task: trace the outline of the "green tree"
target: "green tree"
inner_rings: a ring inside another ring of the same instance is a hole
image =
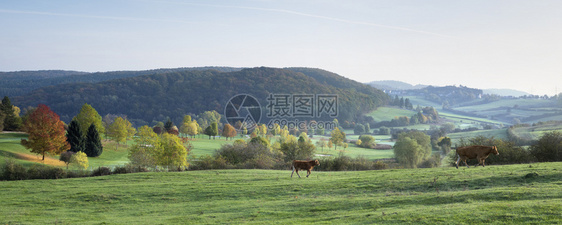
[[[357,124],[354,129],[354,134],[357,135],[361,135],[365,133],[365,129],[364,125],[360,124]]]
[[[547,162],[562,161],[562,132],[558,131],[546,132],[536,143],[530,147],[530,153],[539,161],[543,162]]]
[[[22,124],[22,120],[19,116],[15,111],[15,108],[11,103],[10,99],[6,96],[2,99],[2,104],[0,104],[0,111],[2,111],[4,115],[5,116],[3,120],[4,130],[12,131],[16,131],[20,128]]]
[[[69,151],[76,153],[77,152],[84,151],[85,147],[85,138],[82,134],[81,128],[77,121],[75,120],[74,120],[69,124],[68,129],[66,134],[67,140],[71,147]]]
[[[104,127],[102,122],[102,118],[98,113],[92,106],[88,104],[84,104],[81,109],[78,115],[73,118],[73,120],[76,120],[82,129],[82,136],[86,136],[87,129],[86,128],[90,127],[91,124],[95,124],[96,128],[100,134],[105,134],[105,127]]]
[[[97,157],[101,155],[103,151],[103,147],[101,141],[101,139],[96,127],[95,128],[95,124],[91,124],[89,128],[88,129],[85,142],[85,149],[84,154],[85,152],[88,157]]]
[[[431,141],[429,136],[422,132],[418,131],[410,131],[412,132],[403,133],[399,134],[397,142],[395,143],[394,150],[395,156],[398,162],[402,165],[408,168],[415,168],[424,160],[431,156]]]
[[[160,141],[160,148],[157,155],[157,165],[165,167],[169,169],[172,168],[183,169],[188,166],[187,158],[188,154],[188,150],[183,144],[179,138],[175,135],[165,133],[159,137]]]
[[[216,122],[212,122],[214,123],[210,123],[212,124],[206,128],[204,133],[209,136],[209,138],[210,140],[212,135],[213,139],[214,139],[217,134],[218,136],[218,126]]]
[[[156,165],[156,153],[160,146],[158,135],[153,130],[153,129],[145,125],[138,129],[138,133],[135,137],[135,144],[128,148],[128,157],[132,165],[136,166],[154,168]]]
[[[423,161],[423,156],[422,158],[423,152],[422,147],[413,139],[409,137],[405,137],[398,139],[394,146],[394,151],[395,157],[398,163],[406,168],[417,168],[417,165]]]
[[[376,146],[375,139],[373,136],[369,135],[361,135],[358,141],[362,141],[361,142],[360,146],[366,148],[374,148]]]
[[[333,145],[334,145],[334,149],[337,149],[337,146],[341,145],[345,140],[345,133],[341,131],[340,130],[337,126],[331,133],[331,137],[330,139]]]
[[[280,149],[282,153],[283,151],[284,156],[284,160],[285,162],[289,162],[293,160],[304,159],[308,159],[312,158],[314,154],[315,147],[308,139],[308,141],[302,136],[300,136],[298,141],[290,140],[283,143],[282,142]]]
[[[72,158],[72,156],[76,153],[69,150],[66,151],[60,154],[60,156],[59,160],[65,162],[65,163],[67,167],[68,170],[69,165],[72,161],[71,162]]]
[[[174,126],[174,124],[169,118],[168,121],[165,123],[164,128],[167,133],[171,133],[170,132]]]
[[[128,120],[121,117],[117,117],[114,121],[109,127],[109,132],[110,138],[118,143],[125,142],[130,137],[134,136],[135,130],[132,126],[132,125]]]
[[[43,161],[46,153],[57,155],[70,149],[70,145],[66,140],[64,125],[57,114],[50,110],[48,106],[41,104],[39,104],[38,108],[31,113],[23,125],[24,131],[28,132],[28,139],[21,139],[21,143],[25,148],[30,149],[32,153],[41,154]]]
[[[198,121],[193,120],[189,125],[187,128],[187,134],[191,136],[192,138],[196,135],[198,134],[199,130],[199,126],[197,122]]]

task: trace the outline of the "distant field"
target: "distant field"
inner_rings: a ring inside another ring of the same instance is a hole
[[[344,224],[560,224],[562,207],[562,162],[479,167],[456,169],[452,167],[425,169],[409,169],[351,172],[313,172],[310,178],[290,178],[290,170],[216,170],[160,173],[143,173],[57,180],[0,181],[0,223],[5,224],[238,224],[244,223],[263,224],[302,224],[319,223]]]
[[[410,117],[418,112],[402,109],[394,107],[380,107],[375,110],[371,112],[366,115],[372,117],[375,122],[388,121],[392,120],[396,117],[405,116]]]
[[[463,138],[466,140],[479,136],[483,136],[489,138],[493,137],[496,139],[507,139],[507,133],[506,129],[493,129],[491,130],[481,130],[468,132],[454,133],[447,134],[448,137],[450,137],[453,145],[452,147],[454,148],[456,146],[454,145],[459,143],[461,138]]]

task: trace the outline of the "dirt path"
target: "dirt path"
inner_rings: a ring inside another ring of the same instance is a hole
[[[14,153],[16,156],[16,158],[24,160],[29,161],[46,164],[46,165],[59,166],[65,166],[67,165],[63,162],[57,159],[46,156],[44,162],[42,159],[41,161],[42,157],[41,155],[30,154],[20,153]]]

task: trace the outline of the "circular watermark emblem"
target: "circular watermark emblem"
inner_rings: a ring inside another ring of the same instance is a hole
[[[262,113],[260,104],[256,98],[250,95],[246,94],[238,94],[231,98],[226,104],[224,114],[226,119],[228,123],[234,127],[235,129],[240,130],[245,127],[249,130],[255,128],[260,121]]]

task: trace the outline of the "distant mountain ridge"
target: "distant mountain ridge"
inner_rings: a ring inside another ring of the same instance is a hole
[[[419,84],[415,86],[405,82],[399,81],[389,80],[386,80],[382,81],[374,81],[367,83],[367,84],[379,89],[384,90],[404,90],[421,89],[426,87],[429,85],[423,85]]]
[[[382,90],[416,90],[426,88],[431,85],[425,85],[419,84],[415,85],[415,86],[405,82],[392,80],[385,80],[381,81],[373,81],[366,84]],[[531,95],[529,93],[522,91],[511,89],[481,89],[483,92],[483,94],[487,94],[503,96],[508,96],[519,97],[527,95]]]

